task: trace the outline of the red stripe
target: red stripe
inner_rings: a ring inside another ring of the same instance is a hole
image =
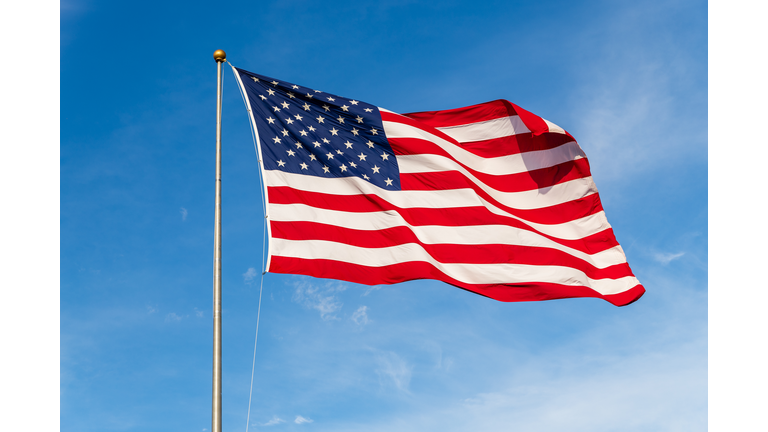
[[[491,158],[534,151],[538,151],[551,149],[567,143],[576,141],[571,136],[557,133],[548,133],[536,136],[530,133],[522,133],[488,140],[468,142],[460,142],[458,146],[478,156],[486,158]]]
[[[552,206],[533,209],[515,209],[499,202],[489,194],[478,186],[465,178],[456,176],[454,172],[438,172],[436,173],[401,174],[401,187],[405,190],[431,190],[435,187],[441,185],[440,181],[452,182],[453,188],[447,186],[448,190],[458,188],[470,188],[479,196],[495,206],[511,214],[530,222],[544,224],[559,224],[582,218],[603,210],[597,192],[581,198]]]
[[[434,128],[454,126],[480,122],[516,115],[515,105],[505,100],[496,100],[488,102],[460,108],[438,111],[431,111],[403,114],[403,116],[413,119]],[[382,112],[382,120],[387,113]]]
[[[480,172],[464,167],[468,171],[484,184],[500,192],[521,192],[541,189],[574,180],[590,176],[589,165],[586,159],[582,158],[549,167],[525,172],[506,175],[492,175]],[[441,172],[413,173],[401,174],[401,184],[402,190],[448,190],[467,187],[475,183],[459,171],[443,171]]]
[[[503,264],[548,265],[570,267],[581,271],[591,279],[616,279],[628,276],[634,276],[626,263],[618,264],[601,269],[585,261],[560,250],[550,248],[501,244],[464,245],[460,244],[427,244],[420,241],[410,228],[401,226],[378,230],[359,230],[313,222],[289,222],[271,221],[272,237],[291,240],[324,240],[366,248],[381,248],[407,244],[418,244],[435,260],[442,263],[473,264]]]
[[[275,204],[305,204],[312,207],[338,211],[357,212],[396,211],[408,223],[415,226],[426,225],[455,226],[478,225],[505,225],[537,233],[562,245],[591,254],[597,253],[618,245],[613,233],[612,229],[607,229],[582,239],[570,240],[559,239],[539,232],[525,223],[515,219],[494,214],[484,207],[465,207],[442,209],[418,208],[401,208],[394,205],[376,195],[337,195],[303,191],[287,187],[268,187],[269,202]]]
[[[300,274],[323,278],[342,280],[369,285],[391,284],[420,279],[435,279],[484,296],[505,302],[534,301],[581,297],[601,298],[617,306],[624,306],[637,300],[645,291],[642,285],[638,285],[623,293],[611,295],[602,295],[587,287],[537,282],[510,284],[466,284],[449,277],[430,264],[423,262],[410,262],[380,267],[372,267],[331,260],[313,260],[276,256],[272,256],[268,272],[277,273]]]
[[[394,138],[388,140],[395,154],[401,156],[409,155],[430,154],[442,156],[452,160],[471,173],[481,181],[497,190],[510,192],[522,190],[529,190],[552,186],[560,182],[563,176],[569,173],[570,167],[562,164],[524,172],[504,175],[496,175],[484,173],[471,168],[456,159],[441,147],[432,142],[421,139],[407,138]],[[580,158],[573,161],[582,161],[572,166],[579,168],[576,172],[571,173],[571,179],[587,177],[591,175],[589,163],[586,158]],[[518,189],[514,185],[527,177],[534,180],[531,187]],[[449,189],[451,188],[440,187],[436,189]]]

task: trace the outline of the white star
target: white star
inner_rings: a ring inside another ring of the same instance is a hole
[[[344,105],[341,107],[345,112],[348,111],[349,106],[345,105]]]
[[[338,153],[336,154],[343,155],[343,152],[342,151],[337,149],[336,151]]]
[[[361,154],[357,156],[359,157],[361,161],[364,161],[366,159],[367,155],[366,155],[361,152]]]
[[[275,91],[271,89],[267,89],[268,94],[271,96],[275,94]]]
[[[262,100],[266,100],[268,99],[264,96],[263,95],[259,95],[259,96]]]
[[[357,105],[359,103],[357,102],[359,101],[353,100],[349,102],[353,105]]]
[[[374,146],[374,143],[369,140],[368,140],[366,144],[371,148],[375,147]]]
[[[370,180],[370,178],[365,174],[363,174],[363,176],[366,180]]]
[[[387,153],[383,152],[381,156],[383,160],[388,160],[388,156],[389,156]]]
[[[302,147],[302,144],[300,142],[296,142],[295,145],[297,148],[298,149]]]
[[[323,166],[323,169],[324,173],[328,173],[329,172],[329,168],[327,166]]]
[[[294,117],[298,120],[300,121],[304,118],[299,114],[296,114]]]
[[[283,131],[280,132],[284,135],[282,136],[287,136],[289,135],[289,131],[287,131],[284,127]]]
[[[277,144],[281,142],[281,139],[279,137],[275,137],[274,139],[273,137],[274,142]]]
[[[327,100],[332,102],[336,100],[335,99],[329,96],[328,98],[327,96]]]
[[[358,123],[363,123],[363,118],[361,116],[357,116],[356,121],[357,119]]]
[[[300,133],[303,136],[307,136],[308,133],[304,130],[301,130]]]
[[[328,159],[333,159],[334,155],[330,152],[326,154],[327,158]]]
[[[360,133],[359,132],[356,128],[353,128],[351,132],[356,136]]]
[[[277,162],[281,168],[282,167],[286,164],[282,160],[278,160]]]
[[[308,93],[306,95],[307,98],[312,98],[313,96],[312,94]]]
[[[320,93],[322,92],[318,90],[314,90],[314,92],[319,93]]]
[[[370,108],[365,108],[364,110],[367,112],[372,112],[372,109]]]
[[[392,180],[388,178],[385,181],[387,185],[387,186],[391,186],[393,181],[394,180]]]
[[[295,98],[295,95],[291,92],[287,92],[287,94],[289,97],[290,98]]]
[[[281,104],[285,109],[289,108],[289,104],[286,102],[282,102]]]
[[[331,143],[330,142],[327,138],[322,138],[322,141],[327,144]]]
[[[304,103],[303,108],[308,111],[310,110],[310,105],[306,103]]]
[[[273,108],[275,112],[279,112],[280,110],[281,109],[276,106],[273,107]]]
[[[322,123],[324,122],[324,118],[322,116],[318,116],[317,119],[318,123]]]
[[[290,118],[286,118],[286,120],[285,120],[288,124],[292,124],[294,121],[294,120]]]
[[[273,124],[275,120],[274,118],[270,117],[266,119],[268,120],[267,121],[271,124]]]
[[[302,162],[300,165],[302,169],[306,170],[308,167],[308,165],[307,164]]]
[[[310,159],[312,160],[316,160],[316,156],[314,154],[310,154]]]
[[[295,89],[299,89],[299,87],[298,86],[294,84],[293,86],[292,84],[292,88]]]
[[[316,147],[320,147],[321,144],[319,142],[315,141],[313,143],[315,148]]]
[[[371,132],[373,135],[377,135],[378,131],[377,132],[376,128],[372,128],[371,131]]]
[[[311,126],[308,126],[308,129],[313,132],[316,130],[313,126],[309,125]]]
[[[339,123],[343,124],[344,122],[344,118],[341,116],[339,116],[338,119]]]
[[[379,173],[380,168],[378,166],[374,165],[374,167],[372,169],[374,173]]]
[[[344,143],[348,149],[351,149],[353,144],[348,141]]]
[[[290,156],[294,156],[295,154],[295,152],[294,151],[289,149],[290,150],[287,150],[288,155]]]
[[[271,83],[275,86],[277,86],[279,83],[276,81],[272,81]]]
[[[323,105],[323,108],[327,111],[331,110],[329,109],[331,108],[327,105]]]
[[[330,131],[332,135],[336,135],[338,134],[338,130],[334,128],[330,130]]]
[[[343,163],[340,167],[341,171],[344,172],[348,169],[347,168]]]
[[[354,162],[350,162],[350,164],[351,166],[356,168],[357,166]]]
[[[259,79],[255,77],[251,77],[253,81],[258,82],[259,82]]]

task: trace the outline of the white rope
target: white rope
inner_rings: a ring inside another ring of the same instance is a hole
[[[255,365],[256,351],[258,336],[263,287],[263,282],[265,271],[266,262],[264,258],[266,255],[267,222],[266,217],[266,198],[264,195],[264,189],[261,183],[262,182],[261,175],[259,175],[259,190],[261,191],[263,214],[265,215],[263,227],[262,268],[260,279],[259,298],[257,313],[256,332],[254,343],[254,347],[252,365],[252,371],[250,383],[249,397],[246,424],[246,432],[248,432],[250,417],[254,376],[255,372]],[[257,157],[259,157],[259,152],[257,146],[256,132],[249,118],[249,125],[251,130],[254,147],[256,151]],[[247,104],[244,89],[238,86],[246,108],[250,115],[250,111]],[[227,61],[230,65],[237,82],[239,79],[233,65]],[[257,162],[261,165],[261,159]]]
[[[262,294],[264,273],[262,272],[260,284],[259,299],[256,328],[256,334],[255,339],[252,366],[252,372],[250,384],[249,398],[247,415],[246,426],[246,432],[248,432],[251,405],[253,385],[255,366],[256,350],[258,335],[261,302]]]

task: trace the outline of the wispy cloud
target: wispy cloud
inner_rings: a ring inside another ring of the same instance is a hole
[[[147,305],[146,308],[147,308],[147,312],[148,314],[152,314],[158,311],[157,310],[157,309],[149,305]]]
[[[296,424],[311,423],[313,422],[313,420],[308,418],[306,418],[300,415],[297,415],[294,421]]]
[[[195,306],[194,310],[195,314],[196,317],[201,318],[204,316],[204,312],[200,310],[198,310]]]
[[[271,426],[286,422],[282,419],[275,415],[270,420],[265,423],[262,424],[262,426]]]
[[[188,213],[188,211],[186,208],[182,207],[181,206],[180,211],[182,217],[182,221],[185,221],[187,217]]]
[[[165,316],[165,322],[177,322],[182,320],[182,317],[173,312],[170,313]]]
[[[293,283],[296,288],[292,300],[309,308],[318,310],[322,319],[327,320],[339,319],[335,314],[341,310],[343,303],[336,297],[335,293],[345,291],[346,287],[340,283],[330,282],[320,285],[313,284],[303,281]]]
[[[369,323],[369,319],[367,314],[368,306],[361,306],[352,314],[351,318],[356,324],[360,325],[364,325]]]
[[[401,391],[408,393],[408,389],[412,374],[412,367],[404,360],[400,356],[393,352],[377,352],[375,360],[378,366],[375,372],[379,375],[380,384],[392,384],[396,388]]]
[[[683,251],[678,253],[658,253],[654,254],[653,258],[662,264],[667,265],[672,261],[681,257],[686,254]]]
[[[376,286],[372,286],[365,291],[362,295],[362,296],[366,296],[370,294],[372,292],[381,289],[382,285],[374,285]]]
[[[252,284],[258,275],[258,271],[254,268],[253,267],[249,267],[248,269],[243,275],[244,282],[247,284]]]

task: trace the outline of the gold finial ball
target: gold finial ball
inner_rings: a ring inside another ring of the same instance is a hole
[[[226,59],[226,55],[225,51],[219,49],[214,52],[213,56],[216,62],[224,62]]]

